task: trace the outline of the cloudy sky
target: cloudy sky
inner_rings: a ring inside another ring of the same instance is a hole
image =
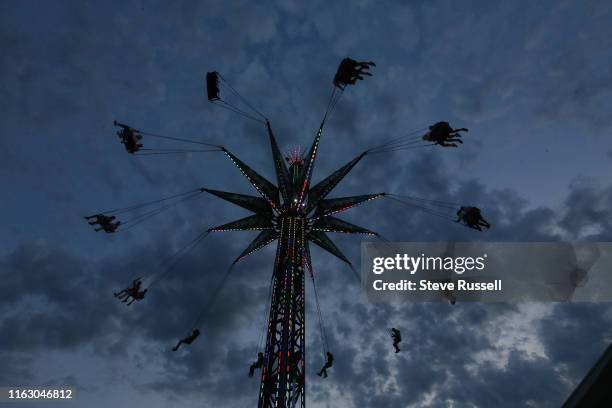
[[[141,157],[126,154],[114,133],[113,119],[159,134],[196,138],[221,143],[268,178],[274,177],[264,127],[207,103],[203,79],[206,71],[218,70],[271,119],[281,147],[309,144],[325,109],[337,64],[346,56],[377,61],[374,76],[347,90],[327,127],[315,172],[315,181],[367,148],[440,120],[471,129],[460,149],[418,149],[365,158],[338,188],[337,195],[386,191],[479,205],[494,228],[481,234],[384,199],[366,204],[345,216],[396,241],[509,241],[612,241],[612,114],[612,4],[601,1],[477,1],[345,2],[281,0],[257,2],[82,2],[0,1],[0,200],[4,214],[0,238],[0,386],[71,385],[77,389],[78,407],[252,407],[256,403],[258,383],[246,377],[262,326],[274,248],[261,251],[235,268],[215,305],[203,311],[202,336],[190,347],[173,354],[169,347],[187,332],[235,256],[247,245],[253,233],[211,235],[150,291],[145,301],[127,308],[111,296],[135,277],[163,272],[162,261],[205,229],[245,214],[214,197],[203,196],[114,237],[93,232],[81,218],[96,211],[147,201],[202,186],[252,194],[252,188],[228,159],[216,153]],[[558,407],[612,340],[612,307],[608,304],[370,304],[364,299],[354,275],[341,262],[315,248],[313,255],[330,347],[337,359],[326,381],[314,375],[323,361],[310,287],[307,292],[307,402],[310,407]],[[358,267],[360,238],[338,237],[338,244]],[[393,355],[386,328],[393,326],[403,329],[404,351]]]

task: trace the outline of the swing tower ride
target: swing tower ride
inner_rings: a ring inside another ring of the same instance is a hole
[[[236,165],[259,193],[260,197],[208,190],[212,194],[252,211],[254,215],[211,229],[211,231],[233,231],[262,230],[238,258],[239,260],[273,242],[278,241],[273,275],[267,334],[259,395],[259,408],[305,406],[305,304],[304,291],[306,270],[314,279],[309,247],[310,241],[351,265],[349,261],[328,236],[327,232],[376,235],[374,232],[342,220],[333,216],[355,206],[384,196],[383,193],[329,199],[325,198],[334,188],[366,154],[361,154],[312,187],[311,178],[325,122],[324,119],[306,156],[295,154],[287,158],[288,167],[280,151],[269,123],[267,125],[277,181],[277,186],[265,179],[228,151],[223,151]]]
[[[147,212],[123,223],[121,228],[128,229],[173,206],[200,193],[207,192],[250,211],[253,215],[209,229],[186,247],[191,249],[210,232],[227,231],[261,231],[234,263],[278,240],[270,291],[270,302],[264,355],[259,392],[258,408],[284,408],[305,407],[305,281],[307,273],[312,280],[322,338],[323,348],[327,347],[319,305],[310,253],[311,242],[352,266],[347,258],[335,245],[326,233],[361,234],[379,236],[375,232],[339,219],[336,215],[366,202],[386,196],[405,205],[454,221],[454,217],[441,213],[441,209],[429,208],[427,206],[452,208],[451,203],[383,193],[334,198],[326,198],[343,178],[368,154],[385,153],[434,145],[413,134],[399,137],[365,151],[313,186],[311,181],[324,127],[347,85],[351,85],[371,74],[367,72],[374,62],[359,62],[346,58],[341,63],[334,81],[334,88],[322,121],[307,152],[292,151],[286,158],[280,150],[268,119],[251,105],[226,81],[216,72],[209,72],[206,78],[208,99],[217,105],[264,124],[268,134],[277,183],[267,180],[224,147],[197,141],[142,132],[120,123],[114,124],[122,128],[118,134],[129,153],[138,155],[175,154],[198,152],[223,152],[238,168],[260,195],[253,196],[203,188],[144,204],[98,214],[98,223],[114,219],[110,214],[116,214],[177,198],[175,202]],[[201,150],[165,149],[141,149],[143,136],[202,145]],[[221,98],[220,86],[229,91],[254,113],[249,113]]]

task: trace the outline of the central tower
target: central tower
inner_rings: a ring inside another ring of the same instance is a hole
[[[326,199],[326,197],[335,187],[366,154],[362,153],[312,187],[311,178],[324,124],[323,120],[309,150],[303,155],[294,149],[286,159],[281,153],[269,123],[267,125],[277,181],[276,185],[267,180],[226,149],[220,147],[259,193],[260,197],[207,189],[203,190],[251,211],[253,215],[209,229],[209,231],[236,231],[257,230],[262,231],[233,263],[239,261],[277,240],[278,241],[271,283],[271,298],[258,404],[258,408],[305,408],[305,271],[314,280],[309,244],[313,243],[352,266],[349,261],[328,236],[329,232],[336,233],[378,235],[369,230],[342,220],[333,216],[363,203],[382,197],[383,193]]]
[[[272,293],[268,323],[265,353],[265,364],[262,368],[262,376],[258,407],[305,407],[304,379],[305,367],[305,298],[304,294],[305,282],[305,261],[304,251],[308,226],[304,205],[300,205],[297,182],[303,170],[303,162],[300,156],[293,151],[287,158],[289,165],[289,180],[287,194],[280,211],[273,219],[272,223],[278,235],[278,243],[273,274]]]
[[[270,141],[277,184],[270,182],[225,148],[218,146],[238,168],[257,191],[260,197],[208,189],[203,190],[250,211],[255,214],[210,229],[207,231],[261,231],[235,260],[234,264],[277,240],[277,246],[270,291],[270,305],[258,403],[258,408],[305,408],[305,271],[315,283],[309,246],[311,242],[352,266],[347,258],[336,246],[326,233],[334,233],[378,235],[371,231],[338,218],[335,215],[372,200],[383,197],[385,193],[333,198],[325,198],[336,186],[368,152],[362,153],[316,184],[311,186],[311,178],[325,122],[324,118],[308,151],[303,154],[295,148],[285,158],[281,153],[270,125],[266,119],[266,125]]]

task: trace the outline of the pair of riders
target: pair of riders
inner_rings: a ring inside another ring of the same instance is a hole
[[[143,300],[148,290],[149,289],[140,290],[142,285],[141,278],[138,278],[133,281],[131,286],[128,287],[117,293],[114,293],[114,297],[119,299],[124,303],[128,302],[126,306],[130,306],[134,301],[138,301]]]
[[[491,227],[489,223],[484,219],[479,208],[475,207],[461,207],[457,212],[457,218],[455,222],[460,222],[469,227],[476,230],[481,231],[483,227],[487,229]]]
[[[332,352],[326,352],[326,361],[324,365],[321,370],[316,375],[321,376],[324,378],[328,377],[327,369],[332,368],[334,359]],[[261,369],[264,364],[264,356],[262,352],[259,352],[257,359],[250,367],[248,375],[249,377],[253,377],[255,369]],[[299,352],[294,354],[294,358],[291,365],[297,365],[301,359],[301,353]]]
[[[333,365],[334,357],[332,353],[328,351],[326,354],[326,361],[323,367],[316,375],[326,378],[328,377],[327,369],[331,368]],[[255,369],[262,368],[264,364],[264,356],[262,352],[259,352],[257,360],[250,366],[248,377],[253,377]],[[391,328],[390,330],[393,341],[393,346],[397,354],[400,351],[399,344],[401,341],[401,334],[399,330],[395,328]]]
[[[333,81],[334,86],[338,87],[339,89],[344,90],[347,85],[352,85],[356,84],[357,80],[364,80],[364,75],[371,76],[373,75],[369,72],[368,72],[371,66],[377,66],[373,61],[356,61],[350,58],[344,58],[341,62]]]
[[[121,223],[120,221],[112,222],[117,218],[114,216],[109,216],[102,214],[95,214],[95,215],[83,217],[88,221],[89,225],[99,225],[100,227],[95,229],[96,232],[103,231],[107,233],[114,233],[117,229]]]
[[[257,360],[250,365],[248,376],[253,377],[256,369],[262,369],[264,365],[265,361],[264,354],[258,351]],[[290,365],[295,366],[298,370],[298,365],[302,358],[300,350],[292,355],[292,357],[289,362]],[[330,365],[327,368],[331,367],[331,363]],[[332,353],[327,353],[330,355]],[[332,360],[333,362],[333,355]]]
[[[444,147],[458,147],[457,143],[462,144],[461,136],[459,132],[463,131],[467,132],[468,128],[453,129],[448,122],[438,122],[429,127],[429,131],[422,137],[422,139]]]
[[[123,124],[114,121],[114,125],[121,128],[117,133],[117,134],[121,140],[121,142],[129,153],[133,154],[139,151],[144,145],[139,141],[142,140],[143,136],[130,126]]]

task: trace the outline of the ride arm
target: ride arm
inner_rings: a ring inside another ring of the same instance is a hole
[[[262,215],[255,214],[235,221],[218,226],[208,229],[209,232],[234,231],[264,230],[268,230],[273,228],[270,218]]]
[[[267,200],[263,198],[247,195],[203,188],[203,191],[239,206],[253,212],[261,215],[272,214],[272,210]]]
[[[387,194],[384,193],[379,193],[375,194],[363,195],[321,200],[315,209],[314,219],[318,219],[327,216],[342,212],[369,201],[383,197]]]
[[[279,190],[284,203],[289,200],[291,184],[290,181],[287,166],[278,146],[276,139],[274,135],[269,121],[266,121],[266,124],[269,136],[277,180]]]
[[[352,266],[351,262],[348,259],[325,233],[321,231],[312,231],[308,234],[308,238],[314,243],[321,248],[325,250],[338,258],[351,266]]]
[[[316,134],[311,147],[307,155],[306,160],[304,164],[304,168],[299,181],[298,185],[299,193],[298,200],[298,204],[301,206],[304,202],[306,195],[310,183],[316,157],[325,121],[323,120]]]
[[[363,234],[375,236],[379,236],[377,233],[356,225],[337,218],[331,216],[327,216],[316,220],[312,226],[312,230],[314,231],[333,232],[337,233],[356,234]]]
[[[326,197],[338,184],[368,152],[364,152],[340,168],[323,180],[311,188],[308,193],[308,211],[314,209],[318,203]]]
[[[239,256],[234,260],[233,265],[255,252],[261,249],[269,244],[278,238],[278,233],[273,230],[264,230],[259,234]]]
[[[279,193],[278,188],[239,159],[225,148],[221,147],[222,150],[239,169],[245,177],[268,203],[276,211],[279,207]]]

